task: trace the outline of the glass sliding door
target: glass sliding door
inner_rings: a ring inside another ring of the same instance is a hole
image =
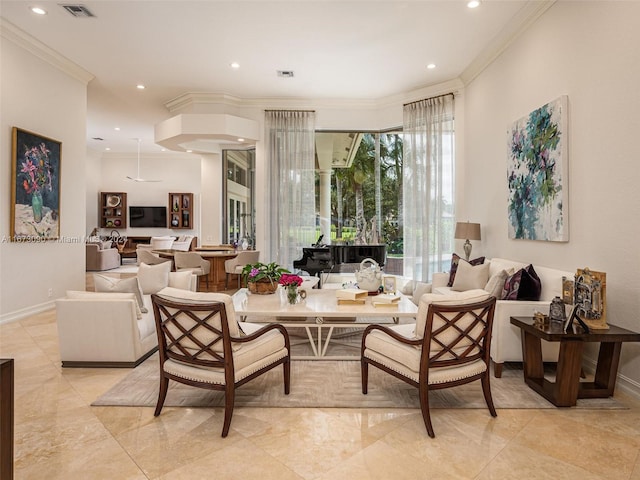
[[[245,248],[255,248],[255,213],[254,198],[255,176],[255,149],[247,150],[223,150],[223,170],[226,180],[223,184],[224,188],[223,237],[228,244]]]

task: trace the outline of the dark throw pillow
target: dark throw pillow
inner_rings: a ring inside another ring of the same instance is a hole
[[[454,253],[452,256],[450,272],[449,280],[447,284],[448,287],[452,287],[453,285],[458,266],[460,260],[466,261],[456,254]],[[473,266],[480,265],[484,263],[485,257],[479,257],[468,262]]]
[[[539,301],[541,292],[541,281],[531,264],[524,268],[519,270],[506,279],[502,292],[501,299],[506,300],[518,300]]]

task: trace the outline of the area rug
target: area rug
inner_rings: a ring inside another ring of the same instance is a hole
[[[373,367],[369,368],[369,387],[367,396],[361,393],[360,361],[315,361],[293,360],[291,366],[291,391],[289,395],[284,395],[282,367],[280,366],[236,389],[235,405],[251,407],[307,407],[346,408],[419,408],[417,389]],[[93,406],[155,406],[159,389],[158,370],[158,357],[156,353],[92,403]],[[495,406],[503,409],[556,408],[528,387],[523,380],[522,370],[506,363],[501,378],[491,377],[491,388]],[[430,408],[486,408],[480,382],[473,382],[469,384],[430,393]],[[214,392],[187,386],[171,381],[164,406],[207,407],[219,407],[224,405],[223,392]],[[578,400],[577,408],[612,409],[627,408],[615,398]]]

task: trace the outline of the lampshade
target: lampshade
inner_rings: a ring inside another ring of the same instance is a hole
[[[457,222],[456,225],[454,237],[455,239],[476,240],[481,240],[481,232],[479,223]]]

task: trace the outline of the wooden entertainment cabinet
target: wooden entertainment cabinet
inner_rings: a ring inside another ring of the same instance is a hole
[[[101,228],[115,228],[113,229],[127,228],[127,194],[124,192],[100,192],[99,209],[99,223]]]
[[[194,227],[193,222],[193,193],[172,193],[174,192],[168,194],[169,204],[168,227],[172,229],[191,229]]]

